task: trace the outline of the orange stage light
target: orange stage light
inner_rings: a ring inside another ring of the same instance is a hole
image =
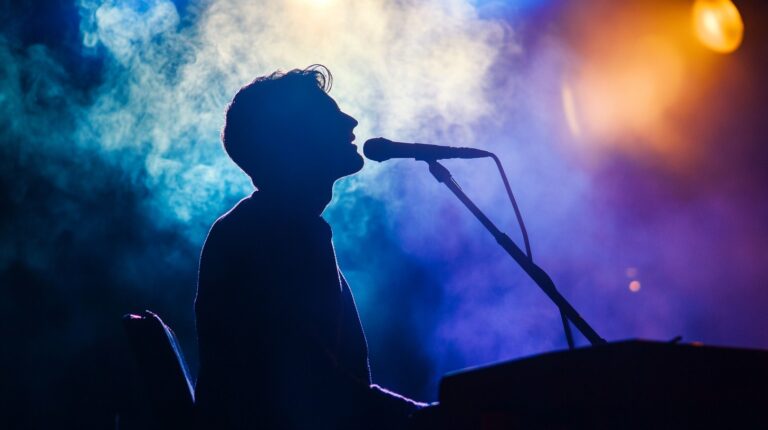
[[[701,43],[708,48],[719,53],[729,53],[734,51],[742,44],[744,29],[744,24],[737,8],[730,0],[696,0],[692,12],[694,32]]]

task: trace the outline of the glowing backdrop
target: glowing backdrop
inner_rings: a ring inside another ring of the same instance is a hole
[[[100,352],[99,343],[119,344],[117,321],[124,311],[154,308],[177,329],[191,363],[195,363],[192,305],[197,254],[211,222],[251,189],[246,177],[225,156],[218,140],[225,106],[241,84],[270,71],[324,63],[334,75],[333,95],[342,109],[359,119],[357,144],[372,136],[494,150],[505,164],[529,229],[534,257],[587,320],[608,340],[638,337],[665,340],[681,334],[685,340],[768,348],[768,332],[763,330],[768,254],[764,123],[757,108],[765,99],[758,30],[764,6],[749,5],[722,27],[691,1],[566,2],[546,1],[367,1],[325,0],[251,1],[81,0],[75,4],[50,8],[4,6],[2,19],[35,25],[7,25],[0,33],[3,189],[6,196],[0,258],[6,313],[19,321],[6,332],[35,343],[7,361],[32,359],[22,369],[46,366],[41,355],[54,354],[65,368],[77,368],[86,354],[109,358],[119,347]],[[325,214],[333,227],[337,255],[356,295],[371,347],[374,380],[412,396],[433,401],[439,376],[446,371],[566,347],[556,309],[458,202],[429,175],[423,162],[397,161],[382,164],[369,161],[361,174],[337,183],[335,200]],[[471,197],[514,239],[519,232],[492,163],[484,161],[445,162]],[[16,381],[31,393],[51,382]]]

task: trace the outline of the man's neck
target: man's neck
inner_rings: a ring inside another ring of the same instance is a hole
[[[294,190],[282,189],[278,190],[274,189],[265,189],[257,191],[254,194],[259,196],[273,208],[290,216],[307,217],[319,217],[330,202],[332,198],[332,186],[327,187],[320,187],[308,191],[304,188],[300,193]]]

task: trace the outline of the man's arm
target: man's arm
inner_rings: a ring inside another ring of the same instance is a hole
[[[292,246],[272,267],[281,274],[273,287],[286,294],[280,295],[279,306],[270,307],[274,314],[266,319],[274,323],[282,324],[279,329],[272,328],[270,332],[279,335],[271,343],[276,346],[277,366],[287,366],[292,377],[282,380],[291,387],[288,397],[301,398],[303,405],[299,407],[303,412],[288,415],[298,428],[317,428],[321,422],[334,423],[333,428],[343,428],[346,424],[353,428],[405,428],[408,416],[422,405],[370,383],[367,367],[367,353],[361,352],[361,363],[355,360],[352,368],[344,366],[329,340],[328,328],[311,319],[314,312],[306,308],[316,303],[309,299],[319,286],[310,284],[314,279],[297,269],[295,262],[306,262],[309,258],[320,259],[318,255],[302,255],[303,250],[298,250],[299,255],[291,255]],[[334,297],[339,306],[336,310],[354,316],[354,321],[359,325],[356,309],[343,276],[336,272],[335,257],[330,255],[337,285]],[[338,323],[349,325],[346,330],[355,325],[350,320],[340,321],[335,319],[331,335],[338,335]],[[363,349],[367,349],[361,328],[360,339]],[[327,304],[324,293],[318,300],[320,305]],[[362,364],[366,371],[364,376],[358,367]],[[294,290],[287,289],[287,285],[293,286]],[[339,288],[348,295],[339,293]]]
[[[407,427],[409,415],[424,405],[413,401],[362,379],[340,366],[334,356],[314,332],[312,328],[303,324],[300,319],[292,321],[284,321],[289,327],[283,326],[284,337],[275,344],[291,343],[290,346],[279,347],[280,355],[275,356],[280,366],[284,366],[289,371],[278,371],[279,374],[292,376],[283,378],[282,384],[286,389],[279,404],[292,406],[283,413],[291,428],[376,429],[397,429]]]

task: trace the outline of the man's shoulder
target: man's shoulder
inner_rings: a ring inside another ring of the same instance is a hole
[[[226,212],[219,217],[212,225],[211,230],[223,231],[231,229],[239,229],[246,225],[251,224],[257,221],[259,211],[251,195],[242,199]]]
[[[229,210],[218,218],[209,229],[205,242],[206,247],[214,246],[218,243],[226,243],[238,237],[242,237],[258,223],[256,214],[252,207],[252,203],[249,196],[241,200]]]

